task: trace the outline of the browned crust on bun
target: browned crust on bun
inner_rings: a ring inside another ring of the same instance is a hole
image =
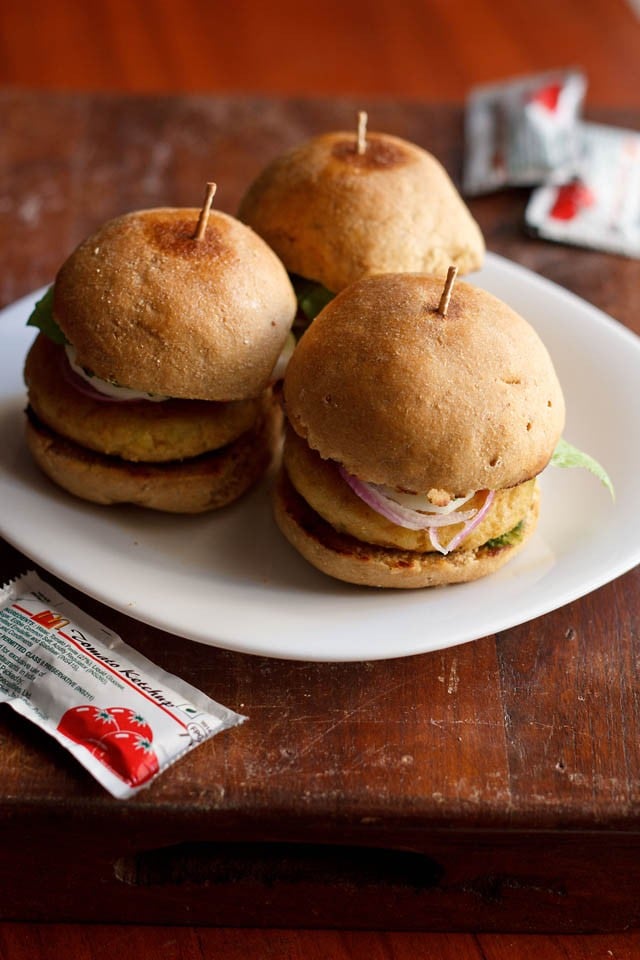
[[[494,573],[518,553],[533,533],[538,520],[539,496],[534,497],[522,525],[519,542],[498,548],[480,547],[470,550],[458,549],[447,555],[399,550],[372,545],[337,532],[312,509],[296,491],[285,472],[281,469],[274,494],[274,507],[277,524],[291,545],[312,565],[327,575],[349,583],[372,587],[411,589],[466,582]]]
[[[40,420],[57,433],[89,449],[133,461],[159,462],[189,458],[225,446],[251,428],[271,399],[267,390],[260,398],[224,403],[211,401],[170,399],[162,402],[137,401],[109,402],[93,398],[75,388],[63,348],[56,345],[43,335],[39,335],[28,353],[25,365],[25,380],[28,390],[30,404]]]
[[[414,530],[399,526],[375,511],[354,492],[340,474],[334,461],[324,460],[290,429],[287,429],[282,460],[289,478],[296,490],[311,507],[336,530],[372,544],[423,553],[435,552],[427,529]],[[496,491],[491,506],[480,523],[464,540],[464,550],[470,550],[511,531],[527,512],[535,492],[536,480],[530,480],[517,486]],[[438,540],[444,548],[464,528],[461,522],[439,529]],[[486,491],[481,491],[464,504],[462,510],[481,509],[486,499]]]
[[[287,368],[284,385],[285,410],[294,430],[325,459],[333,459],[362,480],[422,493],[435,488],[457,497],[481,489],[498,489],[517,485],[541,472],[548,462],[564,427],[565,407],[562,392],[549,354],[535,331],[521,316],[495,297],[462,281],[456,283],[446,316],[437,313],[443,280],[413,273],[368,278],[350,286],[327,305],[301,339]]]
[[[224,401],[257,396],[267,385],[296,311],[295,296],[284,267],[260,237],[239,221],[219,211],[212,210],[203,239],[193,239],[199,210],[163,208],[133,212],[108,221],[78,247],[59,270],[54,287],[54,318],[77,353],[77,362],[102,378],[136,390],[174,397]]]
[[[403,271],[439,273],[455,263],[462,274],[481,267],[485,245],[479,228],[439,160],[415,144],[387,134],[368,133],[364,155],[357,154],[355,133],[337,132],[317,136],[274,160],[253,182],[240,204],[238,216],[260,234],[276,252],[289,271],[323,284],[330,291],[337,292],[364,275]]]
[[[59,436],[32,418],[27,420],[26,435],[29,449],[40,469],[57,485],[79,498],[102,505],[133,504],[160,511],[185,514],[194,514],[221,508],[233,502],[250,489],[262,476],[270,464],[280,434],[281,414],[273,404],[269,414],[246,433],[221,450],[186,460],[166,464],[148,463],[131,463],[118,458],[101,455]]]

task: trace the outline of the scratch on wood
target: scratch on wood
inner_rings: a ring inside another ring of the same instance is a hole
[[[448,726],[462,725],[481,726],[485,726],[497,728],[501,728],[502,726],[499,722],[495,721],[475,719],[471,718],[467,719],[440,719],[430,718],[430,724],[444,730]]]
[[[404,680],[389,688],[386,688],[373,695],[350,710],[344,711],[343,715],[333,722],[328,725],[323,731],[309,741],[305,745],[297,754],[297,760],[309,753],[317,744],[323,740],[337,728],[354,716],[373,704],[383,699],[389,694],[405,685]]]
[[[447,693],[451,695],[456,693],[459,685],[459,678],[457,670],[457,659],[454,657],[452,661],[447,689]]]
[[[457,692],[459,684],[459,676],[457,670],[457,658],[453,657],[449,674],[448,681],[446,675],[446,664],[444,655],[441,659],[441,671],[437,677],[438,682],[443,684],[447,683],[447,693],[451,695]]]

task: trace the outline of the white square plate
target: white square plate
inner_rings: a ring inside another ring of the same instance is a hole
[[[548,468],[541,477],[542,499],[540,524],[524,551],[495,575],[469,584],[412,591],[362,589],[334,581],[311,568],[282,538],[271,517],[268,480],[237,504],[217,513],[195,517],[164,515],[132,507],[99,507],[74,499],[45,480],[31,461],[23,441],[23,361],[35,332],[24,324],[40,291],[6,308],[0,316],[0,531],[10,543],[60,578],[127,615],[200,643],[266,656],[318,661],[352,661],[398,657],[445,648],[503,630],[551,611],[603,585],[639,563],[640,554],[640,339],[614,320],[563,289],[500,257],[488,255],[484,269],[467,279],[505,300],[537,329],[553,359],[567,400],[568,416],[564,437],[599,460],[610,474],[616,489],[616,504],[595,477],[585,471]]]

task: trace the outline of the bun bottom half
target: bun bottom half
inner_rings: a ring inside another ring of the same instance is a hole
[[[28,417],[26,429],[27,445],[37,465],[50,480],[76,497],[101,505],[132,504],[169,513],[195,514],[221,508],[235,501],[257,483],[269,467],[280,436],[282,415],[277,406],[273,403],[266,414],[248,431],[225,447],[193,458],[160,464],[133,462],[95,452],[57,434],[32,416]]]
[[[314,511],[300,495],[291,482],[285,470],[281,468],[274,494],[274,511],[277,524],[288,541],[308,562],[327,575],[349,583],[373,587],[408,589],[467,582],[486,576],[498,570],[521,550],[536,528],[539,512],[539,494],[537,490],[522,521],[517,542],[497,547],[481,546],[470,550],[458,549],[447,555],[432,552],[422,553],[373,545],[337,531]]]

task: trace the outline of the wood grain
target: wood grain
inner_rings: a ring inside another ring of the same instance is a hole
[[[638,570],[620,580],[548,617],[463,648],[397,663],[327,667],[285,664],[208,651],[140,626],[67,589],[80,603],[157,661],[252,716],[252,724],[195,752],[138,802],[119,809],[52,743],[5,710],[0,718],[1,807],[3,827],[2,892],[22,897],[33,917],[72,907],[58,879],[45,876],[50,892],[35,898],[44,868],[79,861],[96,835],[114,838],[101,863],[113,868],[119,830],[131,856],[161,843],[217,835],[333,839],[447,853],[452,841],[430,844],[436,830],[458,829],[459,857],[451,859],[450,886],[468,881],[470,861],[480,866],[465,903],[471,930],[499,921],[567,929],[567,914],[598,885],[609,906],[605,918],[585,898],[581,908],[595,926],[621,927],[639,918],[629,909],[638,888],[637,816],[640,775],[638,704]],[[365,105],[380,127],[423,142],[459,177],[461,111],[439,112],[393,102],[403,96],[433,101],[460,101],[472,83],[570,63],[585,65],[589,78],[588,105],[628,108],[595,116],[627,126],[640,127],[640,27],[624,0],[543,0],[535,5],[483,0],[443,0],[307,5],[275,0],[272,4],[109,0],[86,4],[71,0],[5,0],[0,6],[0,83],[25,87],[130,91],[259,91],[247,100],[32,96],[15,91],[1,96],[0,203],[0,303],[6,304],[52,278],[62,255],[104,218],[138,205],[198,203],[203,183],[213,174],[225,184],[218,199],[233,212],[243,186],[270,154],[311,132],[350,121],[356,108]],[[405,958],[623,960],[640,955],[639,935],[561,936],[440,934],[7,923],[0,925],[1,959],[195,957]],[[529,240],[520,229],[526,192],[513,191],[472,205],[492,248],[567,286],[640,332],[639,264]],[[339,104],[269,101],[268,92],[357,95]],[[0,553],[0,578],[15,574],[27,561],[5,545]],[[573,871],[568,897],[554,872],[554,859]],[[185,887],[168,891],[166,908]],[[57,851],[51,834],[64,825]]]
[[[66,955],[100,955],[101,944],[125,943],[142,955],[144,937],[171,956],[197,956],[237,936],[210,929],[213,925],[336,926],[361,933],[286,933],[280,942],[259,931],[243,933],[244,949],[263,944],[301,956],[412,955],[434,943],[442,956],[535,956],[542,943],[551,955],[606,956],[607,938],[575,941],[493,938],[489,931],[620,930],[637,923],[639,742],[638,691],[640,577],[638,570],[539,620],[458,648],[404,660],[355,664],[288,663],[201,647],[137,623],[60,584],[62,591],[161,665],[250,716],[249,723],[198,748],[132,803],[116,804],[58,747],[8,710],[0,718],[0,815],[6,839],[0,866],[3,918],[36,921],[34,929],[11,923],[1,928],[6,956],[12,956],[20,937],[35,937],[35,953],[75,943]],[[103,219],[134,206],[193,203],[215,164],[221,205],[233,213],[244,186],[269,156],[310,133],[352,120],[359,101],[190,96],[164,98],[4,91],[0,105],[9,135],[3,142],[0,169],[6,199],[0,214],[0,242],[7,255],[0,281],[1,304],[51,279],[64,253]],[[526,191],[511,191],[472,203],[490,247],[563,284],[639,330],[639,263],[528,239],[521,227]],[[379,127],[421,143],[437,154],[458,179],[461,159],[461,108],[370,100],[364,102]],[[39,920],[201,923],[204,929],[113,928],[39,927]],[[416,933],[378,936],[363,931],[371,928],[485,931],[485,937],[415,939]],[[5,580],[30,563],[5,544],[0,552],[0,579]],[[597,118],[633,126],[638,112],[606,111]],[[61,861],[72,865],[67,885],[55,882]]]
[[[385,960],[636,960],[640,952],[640,934],[580,936],[522,935],[472,935],[356,932],[352,931],[249,930],[198,928],[80,925],[51,924],[46,926],[5,923],[0,926],[0,960],[60,960],[64,957],[76,960],[137,960],[146,956],[158,960],[209,960],[214,957],[223,957],[227,960],[244,960],[248,957],[264,960]]]
[[[220,2],[216,0],[98,0],[90,4],[75,0],[4,0],[0,8],[0,82],[35,87],[143,92],[236,91],[294,95],[349,94],[414,97],[430,100],[462,100],[471,85],[526,72],[576,64],[584,67],[589,77],[589,100],[592,105],[640,106],[640,21],[625,0],[539,0],[534,4],[495,0],[358,0],[303,4],[290,0]]]

